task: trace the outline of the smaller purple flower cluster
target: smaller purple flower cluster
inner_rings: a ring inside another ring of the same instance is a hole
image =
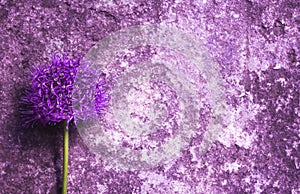
[[[100,78],[100,79],[96,85],[95,90],[95,109],[98,115],[103,115],[105,112],[107,107],[108,107],[107,103],[110,99],[108,95],[107,88],[107,84],[105,80]]]
[[[74,117],[72,106],[72,96],[73,86],[78,67],[80,66],[80,57],[73,60],[68,59],[64,56],[60,57],[56,55],[52,59],[51,64],[47,64],[43,67],[39,65],[35,67],[31,70],[32,78],[30,87],[21,99],[21,106],[20,111],[22,115],[24,127],[28,127],[38,123],[40,123],[45,126],[47,124],[53,125],[64,120],[71,121]],[[109,99],[105,96],[105,92],[102,88],[103,82],[95,87],[95,107],[97,112],[102,113],[105,106],[104,104]]]

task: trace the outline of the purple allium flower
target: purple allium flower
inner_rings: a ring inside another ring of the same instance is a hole
[[[51,64],[47,64],[44,66],[38,65],[31,70],[32,78],[30,86],[21,100],[22,107],[20,111],[24,118],[23,126],[28,127],[37,123],[40,123],[44,125],[48,124],[53,125],[64,120],[70,121],[74,118],[72,106],[72,97],[73,85],[78,68],[80,65],[80,57],[73,60],[65,58],[65,56],[61,57],[55,55],[52,59]],[[95,107],[98,112],[103,111],[104,105],[102,105],[108,98],[105,97],[105,91],[101,88],[104,82],[99,83],[95,88]]]

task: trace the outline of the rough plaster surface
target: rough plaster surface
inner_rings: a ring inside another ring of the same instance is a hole
[[[62,155],[62,131],[57,127],[26,129],[21,129],[17,107],[17,103],[28,82],[28,77],[24,76],[31,65],[48,62],[53,53],[65,53],[70,56],[85,55],[91,47],[108,34],[124,27],[146,23],[171,24],[188,33],[196,34],[203,42],[220,67],[226,90],[226,98],[229,109],[228,126],[224,128],[208,152],[201,156],[198,145],[202,137],[195,137],[188,149],[184,150],[181,157],[167,166],[161,166],[151,170],[129,172],[109,169],[89,151],[76,130],[70,131],[69,182],[68,189],[69,193],[294,193],[300,193],[300,110],[299,105],[300,69],[300,4],[297,0],[275,1],[222,1],[218,0],[188,1],[74,1],[9,1],[1,0],[0,5],[0,90],[1,107],[0,132],[0,193],[56,193],[60,190]],[[203,114],[209,111],[203,108]]]

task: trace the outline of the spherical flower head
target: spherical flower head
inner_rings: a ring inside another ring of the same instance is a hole
[[[63,120],[67,120],[70,121],[73,117],[71,97],[72,93],[73,85],[77,69],[80,64],[80,58],[73,60],[68,59],[64,56],[60,57],[56,55],[52,58],[51,64],[47,64],[43,67],[39,65],[35,67],[31,70],[32,78],[29,90],[26,93],[21,100],[21,103],[25,106],[20,110],[25,119],[24,126],[27,126],[39,122],[44,125],[48,124],[55,124]]]
[[[30,86],[21,100],[22,107],[20,111],[23,117],[23,126],[28,127],[37,123],[40,123],[44,125],[48,124],[53,125],[64,120],[70,121],[73,119],[72,100],[73,85],[78,68],[80,65],[80,59],[79,57],[73,60],[65,58],[65,56],[61,57],[55,55],[52,59],[51,63],[44,66],[38,65],[31,69],[31,81]],[[103,114],[108,98],[105,92],[105,83],[102,79],[95,87],[95,109],[99,115]]]

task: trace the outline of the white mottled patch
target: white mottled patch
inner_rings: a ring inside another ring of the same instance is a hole
[[[182,0],[175,0],[175,4],[182,3],[184,1]]]
[[[106,186],[103,185],[98,183],[97,181],[97,189],[98,189],[97,193],[101,194],[107,191],[107,190]]]
[[[255,132],[251,133],[250,133],[242,129],[246,127],[246,125],[248,121],[254,119],[256,114],[258,113],[260,107],[258,105],[254,104],[250,106],[251,105],[247,105],[243,104],[245,105],[241,105],[238,109],[230,111],[227,112],[227,120],[228,126],[222,130],[218,137],[218,141],[227,147],[229,147],[235,144],[239,146],[244,148],[249,149],[252,143],[256,136]]]
[[[155,184],[155,185],[166,182],[168,181],[166,176],[152,172],[148,171],[141,171],[139,175],[139,178],[143,179],[147,179],[146,183],[147,182],[149,184]]]
[[[230,124],[227,128],[223,130],[221,134],[219,136],[218,141],[220,142],[227,147],[229,147],[235,144],[241,147],[243,147],[247,149],[249,149],[254,138],[254,135],[251,135],[243,130],[240,126],[237,126],[233,124]]]
[[[120,65],[120,67],[127,67],[128,66],[128,62],[122,61]]]
[[[300,192],[300,188],[295,188],[294,189],[293,188],[291,192],[293,193],[291,194],[299,194]]]
[[[256,179],[256,183],[254,185],[255,190],[254,194],[260,194],[263,190],[262,191],[262,186],[269,185],[271,180],[266,179],[264,176],[265,175],[259,174],[254,174],[256,175],[251,175],[252,180],[253,179]]]
[[[221,182],[221,183],[223,186],[227,184],[227,180],[226,179]]]
[[[180,193],[189,194],[193,193],[192,190],[191,186],[179,181],[172,181],[171,184],[173,188],[173,192],[175,193],[182,194]]]
[[[239,171],[237,170],[242,166],[236,161],[232,163],[226,162],[223,167],[223,168],[225,171],[229,171],[230,173],[235,172]]]
[[[250,183],[250,177],[248,175],[245,179],[244,177],[244,181],[247,183]]]
[[[230,15],[234,18],[236,19],[240,17],[240,15],[239,14],[232,11],[231,13],[230,11]]]
[[[169,179],[165,176],[164,175],[151,172],[147,171],[140,172],[139,177],[142,179],[146,179],[143,184],[141,188],[141,193],[155,193],[157,192],[153,190],[156,189],[160,190],[160,192],[165,193],[182,193],[189,194],[194,193],[193,188],[189,185],[183,182]],[[159,189],[162,188],[161,190]]]

